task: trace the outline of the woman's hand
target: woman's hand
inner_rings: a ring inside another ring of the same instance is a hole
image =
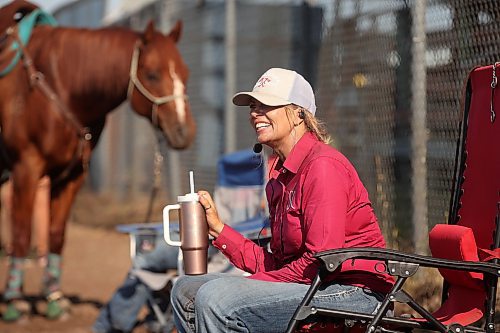
[[[209,193],[206,191],[200,190],[202,191],[198,191],[199,200],[205,211],[208,227],[209,234],[214,237],[218,237],[218,236],[224,227],[224,223],[220,219],[217,212],[214,202]]]

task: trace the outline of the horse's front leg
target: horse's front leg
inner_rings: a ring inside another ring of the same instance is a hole
[[[29,311],[29,307],[26,303],[21,301],[23,297],[23,287],[24,263],[30,249],[31,240],[32,217],[34,200],[41,172],[41,166],[36,163],[29,163],[29,161],[21,160],[13,167],[12,178],[12,184],[13,188],[12,195],[11,211],[12,231],[12,255],[10,259],[10,265],[4,297],[8,303],[8,307],[2,316],[5,321],[15,321],[25,312]]]
[[[49,231],[49,253],[47,257],[47,264],[44,275],[44,294],[48,301],[46,316],[50,319],[57,319],[69,309],[69,301],[63,297],[60,284],[62,266],[61,255],[63,250],[66,225],[75,197],[83,182],[84,178],[84,173],[79,173],[75,177],[68,181],[58,185],[51,191],[51,221]]]

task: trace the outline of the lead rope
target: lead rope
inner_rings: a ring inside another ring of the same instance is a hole
[[[493,64],[492,73],[492,81],[490,85],[491,89],[490,111],[490,120],[492,124],[494,122],[496,118],[496,114],[494,108],[494,101],[495,89],[497,85],[498,81],[496,74],[496,68],[499,63],[500,65],[500,62],[496,62]]]
[[[161,179],[161,169],[164,159],[160,149],[160,146],[163,140],[163,138],[159,130],[157,129],[155,131],[156,141],[154,145],[155,146],[154,157],[153,161],[154,165],[153,176],[154,174],[153,185],[151,191],[145,218],[143,223],[149,223],[152,215],[153,205],[158,192],[160,187]],[[152,108],[152,123],[156,129],[158,122],[158,105],[153,103]]]

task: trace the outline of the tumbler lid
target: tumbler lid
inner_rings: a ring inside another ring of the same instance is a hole
[[[190,202],[194,201],[198,202],[199,200],[199,195],[196,193],[188,193],[182,196],[178,196],[177,198],[178,202]]]

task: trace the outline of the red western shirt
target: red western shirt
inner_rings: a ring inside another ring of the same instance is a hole
[[[266,186],[266,193],[269,207],[272,236],[270,244],[271,253],[247,239],[226,224],[213,244],[223,252],[235,266],[252,274],[249,278],[268,281],[301,283],[310,284],[315,276],[320,263],[312,257],[315,253],[336,248],[371,247],[385,248],[385,243],[366,191],[355,169],[345,156],[333,148],[321,142],[312,133],[306,133],[294,147],[283,164],[275,155],[270,159],[269,180]],[[366,287],[376,291],[387,292],[393,283],[392,277],[375,270],[376,261],[362,260],[344,262],[339,272],[332,273],[327,279],[341,283]]]

